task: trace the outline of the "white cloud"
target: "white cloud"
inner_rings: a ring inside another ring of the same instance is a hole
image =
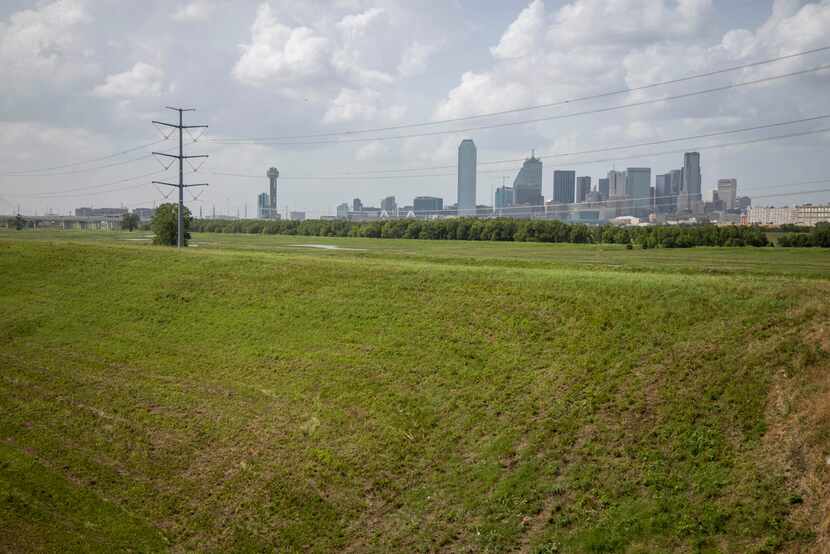
[[[242,46],[243,53],[233,70],[234,77],[242,83],[250,85],[260,85],[268,81],[296,82],[325,74],[330,45],[329,40],[308,27],[303,26],[292,28],[277,21],[267,3],[259,7],[252,29],[252,43]]]
[[[497,46],[490,49],[495,58],[512,58],[525,56],[530,54],[539,46],[546,27],[545,6],[543,0],[534,0],[528,7],[523,10],[511,24],[501,38]]]
[[[235,79],[245,85],[271,90],[276,94],[289,98],[306,100],[308,109],[322,109],[322,123],[327,124],[357,121],[396,121],[406,111],[400,105],[390,104],[386,98],[395,96],[393,87],[401,79],[413,76],[424,70],[428,59],[438,49],[436,44],[410,39],[402,30],[409,20],[401,15],[401,9],[391,4],[384,8],[337,4],[328,12],[319,9],[317,14],[303,11],[288,21],[286,5],[275,9],[270,2],[259,6],[251,31],[251,42],[242,46],[242,53],[232,72]],[[349,13],[337,14],[341,9],[348,9]]]
[[[389,153],[389,147],[381,142],[375,141],[364,145],[358,148],[355,154],[355,159],[359,161],[367,161],[376,160],[381,158]]]
[[[397,68],[398,74],[404,78],[410,78],[421,74],[426,70],[428,61],[439,49],[438,44],[426,44],[416,41],[407,47],[402,56]]]
[[[158,68],[142,62],[138,62],[128,71],[108,76],[104,83],[95,87],[93,94],[102,97],[114,97],[131,98],[149,96],[160,96],[163,86],[164,72]]]
[[[194,0],[180,7],[171,17],[174,21],[188,22],[203,21],[209,18],[214,8],[212,4],[206,0]]]
[[[476,113],[487,113],[530,104],[535,101],[535,95],[531,87],[518,80],[502,79],[499,75],[489,72],[478,73],[472,72],[465,72],[461,78],[461,83],[450,91],[446,99],[440,104],[435,113],[437,119],[451,118]]]
[[[0,21],[0,65],[3,75],[0,81],[0,89],[9,89],[25,95],[33,86],[44,83],[59,85],[74,81],[94,73],[96,66],[89,60],[93,52],[84,45],[80,27],[92,21],[81,0],[60,0],[35,9],[22,10],[12,14],[7,22]]]
[[[238,81],[251,86],[280,85],[279,93],[289,96],[315,97],[321,101],[336,95],[344,88],[360,89],[392,86],[400,80],[423,72],[429,59],[439,48],[437,41],[418,40],[409,27],[413,24],[407,8],[390,3],[382,8],[377,7],[361,8],[360,3],[335,3],[330,10],[300,10],[299,15],[283,6],[279,12],[268,2],[260,6],[251,28],[251,42],[242,45],[242,53],[233,70],[233,75]],[[341,15],[336,14],[342,9],[355,10]]]
[[[553,13],[548,11],[543,0],[533,0],[506,29],[496,45],[490,49],[494,59],[494,65],[490,70],[464,73],[460,82],[436,108],[435,117],[445,118],[506,109],[517,106],[550,102],[617,85],[626,75],[620,63],[630,51],[658,42],[683,45],[694,38],[711,14],[711,0],[574,0]]]
[[[323,123],[333,123],[348,122],[360,120],[369,121],[374,120],[395,121],[400,119],[405,114],[405,107],[396,105],[383,107],[383,99],[378,91],[370,89],[357,90],[344,88],[331,103],[323,118]]]
[[[675,40],[696,35],[704,26],[705,21],[711,14],[711,0],[577,0],[562,7],[557,13],[548,31],[548,40],[553,44],[572,47],[597,42],[608,44],[616,43],[633,45],[660,40]]]

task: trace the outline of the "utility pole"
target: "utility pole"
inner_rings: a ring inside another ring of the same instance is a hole
[[[178,125],[168,123],[164,122],[154,121],[152,123],[178,129],[179,135],[179,155],[174,155],[157,152],[152,154],[178,159],[179,167],[179,179],[177,184],[159,181],[153,181],[154,184],[159,184],[176,187],[178,188],[179,198],[178,207],[177,238],[177,247],[180,248],[184,246],[184,219],[183,192],[185,187],[208,186],[208,183],[201,183],[185,185],[183,181],[183,163],[185,159],[200,158],[207,158],[209,155],[193,155],[185,156],[183,153],[183,133],[185,129],[200,128],[207,128],[207,125],[183,125],[183,112],[196,110],[193,108],[180,108],[167,106],[166,108],[178,112],[179,117],[179,121]]]

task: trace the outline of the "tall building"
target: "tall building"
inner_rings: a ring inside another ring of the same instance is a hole
[[[597,190],[600,196],[600,200],[607,200],[609,196],[609,178],[598,178],[598,186]]]
[[[362,212],[363,210],[363,206],[362,201],[358,198],[354,198],[352,204],[352,211],[357,212]]]
[[[737,181],[734,177],[727,179],[719,179],[717,186],[718,199],[723,203],[724,209],[729,210],[734,210],[737,206]]]
[[[425,212],[430,214],[439,212],[443,210],[443,199],[438,197],[424,196],[414,197],[413,204],[413,211],[418,212]]]
[[[651,168],[627,168],[626,172],[625,188],[626,196],[631,200],[630,204],[626,203],[626,208],[630,213],[624,215],[631,215],[642,219],[647,218],[651,210]]]
[[[671,182],[670,188],[671,192],[671,213],[676,213],[678,210],[678,199],[683,187],[683,173],[680,169],[670,170]]]
[[[574,203],[575,197],[575,171],[569,170],[555,170],[553,176],[553,204],[567,204]]]
[[[591,190],[591,176],[581,176],[576,178],[576,202],[578,203],[585,202],[587,198],[588,194]]]
[[[608,172],[607,177],[609,184],[609,190],[607,199],[611,214],[620,215],[627,215],[628,211],[627,209],[628,205],[625,188],[626,179],[626,175],[624,171],[612,170]]]
[[[543,210],[544,198],[542,194],[542,175],[543,165],[541,160],[535,157],[535,153],[532,153],[530,158],[526,159],[523,164],[513,183],[514,198],[513,205],[535,206]]]
[[[381,210],[386,211],[388,215],[396,215],[397,211],[397,207],[396,200],[395,196],[388,196],[381,201]]]
[[[337,219],[349,219],[349,204],[344,202],[338,205],[336,209]]]
[[[656,213],[664,214],[671,213],[671,201],[672,197],[671,190],[671,173],[656,175],[655,178],[655,209]]]
[[[267,176],[269,179],[269,218],[274,218],[278,216],[279,212],[277,206],[277,195],[278,191],[277,186],[277,180],[279,176],[279,172],[276,167],[271,167],[267,172]]]
[[[500,209],[507,208],[513,205],[514,201],[514,189],[511,187],[504,186],[502,187],[498,187],[495,192],[495,197],[494,201],[496,209]]]
[[[464,139],[460,144],[458,148],[458,174],[457,197],[458,215],[475,215],[476,211],[476,174],[477,152],[474,142],[470,139]]]
[[[607,175],[607,177],[609,184],[609,189],[608,196],[609,200],[615,200],[624,199],[626,195],[625,189],[626,175],[624,171],[611,170]]]
[[[678,199],[678,211],[683,212],[700,213],[702,209],[701,178],[700,155],[698,152],[688,152],[684,154],[684,165],[682,171],[681,190]]]
[[[271,211],[270,204],[269,193],[260,193],[257,197],[257,218],[262,219],[269,219]]]

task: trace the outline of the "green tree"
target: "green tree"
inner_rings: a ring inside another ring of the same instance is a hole
[[[134,213],[125,213],[122,217],[121,225],[122,229],[125,229],[131,232],[139,227],[140,221],[139,216]]]
[[[24,228],[26,224],[26,220],[23,218],[21,214],[17,214],[15,220],[15,229],[19,231],[23,229]]]
[[[830,247],[830,223],[822,222],[823,223],[818,223],[812,231],[812,241],[815,246],[827,248]]]
[[[156,210],[151,223],[151,228],[155,235],[153,241],[154,244],[173,246],[177,246],[178,204],[167,203],[159,206]],[[184,237],[183,246],[187,246],[187,241],[191,238],[189,232],[192,220],[191,214],[187,207],[184,207]]]

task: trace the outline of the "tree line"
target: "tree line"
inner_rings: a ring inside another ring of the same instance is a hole
[[[830,223],[819,223],[805,232],[786,233],[777,239],[777,245],[784,247],[819,247],[830,248]]]
[[[766,246],[770,243],[764,231],[758,226],[718,226],[709,224],[674,226],[623,227],[612,225],[590,225],[550,220],[453,218],[436,220],[403,219],[367,222],[356,222],[345,220],[313,220],[299,221],[277,220],[193,220],[191,230],[198,232],[269,234],[332,237],[358,237],[434,240],[510,241],[522,242],[622,244],[644,248],[685,248],[697,246]]]

